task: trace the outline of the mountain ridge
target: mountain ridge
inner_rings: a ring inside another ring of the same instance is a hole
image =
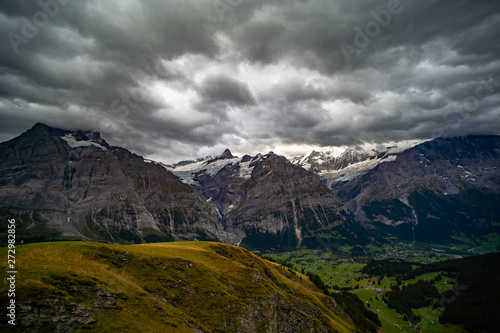
[[[500,161],[500,136],[470,136],[464,137],[436,139],[416,146],[399,154],[393,161],[378,164],[360,177],[332,183],[332,188],[342,199],[360,223],[370,226],[375,226],[403,236],[407,239],[434,242],[443,242],[473,234],[484,234],[497,230],[497,217],[499,212],[495,203],[500,199],[500,183],[499,179]]]
[[[338,233],[350,239],[357,239],[358,235],[353,234],[347,229],[357,229],[352,218],[337,196],[322,183],[317,175],[293,164],[284,157],[271,153],[265,155],[259,154],[253,157],[246,155],[241,158],[230,157],[223,159],[215,159],[188,164],[170,170],[186,182],[192,185],[215,206],[226,227],[248,230],[252,234],[242,238],[243,244],[260,247],[264,242],[277,243],[281,246],[296,246],[313,243],[320,234],[319,230],[329,227],[332,234]],[[358,230],[360,240],[362,231]]]
[[[38,124],[15,139],[0,144],[0,185],[2,189],[0,196],[1,216],[19,218],[19,236],[40,241],[68,237],[84,237],[95,240],[115,242],[145,242],[189,239],[218,240],[232,244],[251,243],[258,247],[297,247],[307,238],[311,243],[312,232],[322,228],[339,229],[339,234],[330,233],[329,237],[346,237],[356,239],[358,235],[349,229],[356,228],[349,212],[343,208],[338,197],[321,183],[316,174],[292,165],[286,158],[273,154],[235,158],[228,149],[221,155],[195,163],[199,169],[193,177],[188,169],[184,182],[171,172],[172,168],[134,154],[123,148],[110,146],[96,133],[89,131],[68,131]],[[180,168],[189,168],[190,163],[183,163]],[[259,169],[259,177],[253,175]],[[263,236],[267,242],[259,240]]]
[[[221,154],[178,163],[170,166],[141,157],[123,148],[111,146],[97,133],[90,131],[66,131],[38,123],[20,136],[0,144],[0,215],[5,218],[19,218],[19,236],[36,241],[73,237],[112,242],[148,242],[190,239],[213,240],[255,248],[275,248],[315,247],[319,241],[328,239],[351,245],[365,245],[369,238],[394,236],[409,240],[436,242],[458,240],[468,234],[481,236],[498,230],[496,201],[500,200],[500,136],[474,136],[433,140],[414,145],[415,141],[399,146],[391,146],[382,151],[345,150],[330,154],[317,152],[291,160],[273,153],[235,157],[228,148]]]
[[[217,227],[210,208],[192,188],[180,182],[178,178],[156,163],[145,163],[143,158],[122,148],[109,146],[97,133],[79,131],[75,132],[52,128],[42,124],[38,124],[18,137],[0,145],[1,187],[0,206],[4,216],[18,216],[22,222],[19,231],[28,231],[31,224],[51,232],[59,231],[61,236],[85,237],[110,241],[137,241],[147,236],[154,238],[168,232],[175,233],[173,219],[184,226],[178,234],[188,236],[199,227],[191,216],[194,210],[207,212],[197,216],[201,222],[205,219],[208,233],[217,234]]]

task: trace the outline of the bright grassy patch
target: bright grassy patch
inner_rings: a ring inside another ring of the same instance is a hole
[[[189,242],[131,245],[110,245],[87,242],[55,242],[18,246],[16,256],[18,304],[28,301],[35,307],[43,307],[47,299],[67,299],[68,303],[75,303],[94,311],[96,323],[88,326],[92,331],[121,332],[192,332],[194,326],[207,331],[231,331],[237,328],[242,317],[251,315],[249,306],[262,312],[261,318],[270,313],[270,302],[279,301],[282,307],[315,309],[330,327],[340,332],[351,332],[354,328],[352,323],[338,315],[327,303],[328,298],[317,289],[305,275],[299,274],[279,265],[261,259],[245,249],[213,242]],[[94,308],[97,293],[103,291],[110,292],[117,300],[112,308]],[[320,326],[318,318],[307,315],[315,325]],[[5,258],[7,250],[3,247],[0,251],[1,258]],[[6,260],[1,260],[0,269],[5,271]],[[6,294],[7,288],[4,284],[0,289],[2,295]],[[50,331],[52,326],[48,324],[46,329]]]

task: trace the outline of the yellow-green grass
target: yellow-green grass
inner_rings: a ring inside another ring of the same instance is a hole
[[[91,331],[110,332],[193,332],[192,327],[198,327],[207,332],[238,330],[239,323],[251,304],[265,312],[269,301],[278,298],[313,322],[315,326],[326,325],[340,332],[351,332],[354,328],[350,320],[335,311],[328,304],[329,299],[312,284],[306,276],[260,258],[244,249],[223,244],[208,242],[187,242],[133,245],[109,245],[87,242],[56,242],[18,246],[16,253],[16,298],[17,304],[29,301],[42,307],[44,300],[51,298],[61,298],[93,310],[97,322],[88,326]],[[95,308],[96,293],[101,290],[109,292],[116,296],[116,306],[106,309]],[[1,258],[0,269],[7,272],[7,249],[0,249]],[[0,289],[2,300],[7,294],[7,285],[2,285]],[[0,329],[9,327],[2,320]],[[310,313],[316,313],[319,317],[315,318]],[[261,323],[263,331],[266,323]],[[301,312],[303,308],[311,310]],[[52,330],[49,324],[47,331]]]

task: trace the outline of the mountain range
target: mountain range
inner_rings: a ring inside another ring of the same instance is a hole
[[[146,159],[123,148],[111,146],[97,133],[89,131],[70,131],[38,124],[17,138],[0,144],[0,217],[18,219],[18,237],[31,241],[78,238],[124,243],[136,243],[194,239],[219,241],[254,248],[292,248],[300,246],[316,247],[319,240],[331,240],[351,245],[364,245],[370,240],[389,236],[403,239],[431,242],[457,242],[463,237],[482,237],[498,230],[500,211],[497,204],[500,198],[500,136],[474,136],[438,139],[424,142],[409,142],[379,150],[350,147],[342,151],[313,152],[305,156],[287,158],[273,153],[236,157],[228,149],[221,155],[167,165]]]
[[[467,137],[441,138],[430,141],[389,147],[385,150],[379,151],[347,150],[338,157],[331,158],[329,154],[315,152],[295,163],[319,174],[323,182],[337,194],[355,216],[356,221],[366,228],[387,233],[404,239],[438,243],[456,241],[463,237],[482,236],[499,230],[500,174],[500,136],[468,136]]]

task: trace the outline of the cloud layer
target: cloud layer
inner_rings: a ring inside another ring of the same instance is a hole
[[[221,152],[226,146],[239,153],[273,150],[282,152],[321,146],[333,146],[474,134],[500,134],[500,44],[499,40],[500,2],[484,0],[439,1],[383,0],[360,1],[338,0],[117,0],[103,1],[50,0],[32,1],[4,0],[0,7],[0,141],[10,139],[40,121],[57,127],[94,129],[112,144],[123,146],[137,153],[168,162],[209,153]]]

